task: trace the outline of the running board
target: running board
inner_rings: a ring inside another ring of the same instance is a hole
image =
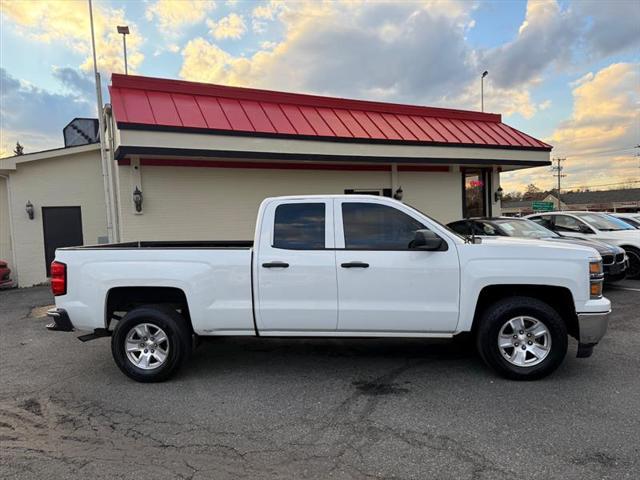
[[[93,333],[82,335],[77,337],[80,341],[85,342],[93,340],[104,337],[108,337],[112,336],[112,331],[104,328],[95,329]]]

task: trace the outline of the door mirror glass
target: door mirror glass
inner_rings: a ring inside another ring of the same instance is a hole
[[[437,251],[446,250],[447,246],[446,242],[431,231],[426,229],[416,230],[414,238],[410,244],[410,248],[413,249],[429,251]]]

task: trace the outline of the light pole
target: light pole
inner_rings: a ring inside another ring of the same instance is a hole
[[[484,78],[488,75],[488,71],[484,71],[481,76],[481,112],[484,112],[484,90],[483,86],[484,82]]]
[[[130,34],[129,27],[125,25],[126,26],[117,26],[117,32],[123,36],[124,59],[125,75],[128,75],[127,58],[126,39],[126,35]]]

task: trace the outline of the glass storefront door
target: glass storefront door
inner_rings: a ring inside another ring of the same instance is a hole
[[[462,171],[463,183],[463,218],[474,217],[481,217],[491,215],[487,192],[490,192],[490,185],[491,173],[490,169],[465,169]]]

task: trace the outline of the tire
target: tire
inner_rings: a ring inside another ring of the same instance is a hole
[[[632,279],[640,279],[640,250],[634,247],[630,247],[626,246],[628,247],[623,247],[625,250],[629,259],[629,267],[627,270],[627,278]]]
[[[161,382],[171,377],[191,354],[191,331],[186,321],[178,312],[164,305],[146,305],[134,309],[127,313],[123,319],[118,322],[113,334],[111,343],[112,355],[117,365],[125,375],[139,382]]]
[[[535,380],[547,376],[559,367],[567,353],[568,337],[566,324],[557,312],[545,302],[534,298],[518,296],[503,299],[493,304],[483,312],[476,333],[476,345],[482,359],[501,376],[514,380]]]

